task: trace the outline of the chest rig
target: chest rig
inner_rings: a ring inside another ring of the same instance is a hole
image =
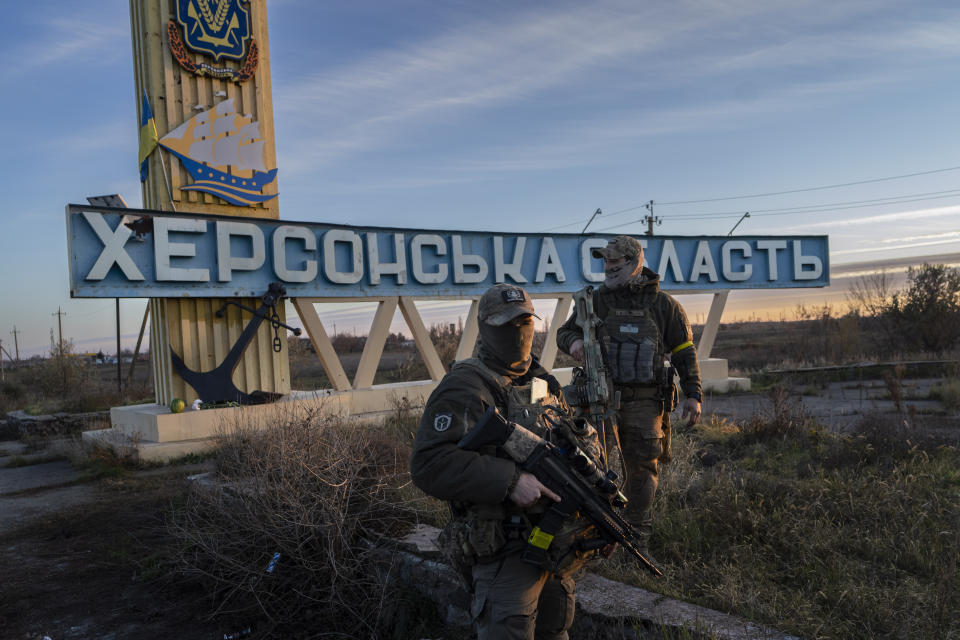
[[[559,398],[551,394],[546,381],[540,378],[533,378],[525,384],[521,385],[512,384],[511,378],[492,371],[477,358],[472,358],[455,363],[457,367],[470,367],[484,379],[495,398],[500,411],[509,421],[517,423],[532,431],[543,438],[551,442],[551,429],[544,415],[562,404]]]
[[[534,526],[549,507],[542,501],[524,510],[508,499],[498,504],[466,505],[455,513],[437,542],[454,564],[461,567],[491,560],[522,548]],[[565,402],[550,392],[546,381],[535,377],[523,385],[513,384],[511,378],[492,371],[476,357],[455,363],[454,367],[470,367],[483,379],[494,398],[498,409],[509,421],[517,423],[555,445],[561,439],[560,432],[552,426],[563,415]],[[590,526],[585,520],[577,518],[567,522],[557,534],[543,568],[557,574],[573,573],[596,555],[595,551],[580,551],[577,542],[589,534]],[[574,437],[581,448],[599,460],[599,439],[596,431],[588,425],[581,433],[565,429],[566,437]],[[497,455],[496,447],[478,451],[486,455]]]
[[[603,321],[598,330],[599,337],[605,347],[613,381],[616,385],[639,386],[660,386],[664,377],[664,350],[662,334],[653,314],[652,305],[653,297],[639,293],[632,295],[618,295],[608,291],[597,294],[597,313]]]

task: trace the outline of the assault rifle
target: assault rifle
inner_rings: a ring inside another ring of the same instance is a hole
[[[533,530],[521,555],[520,559],[542,567],[554,537],[566,519],[578,512],[596,528],[599,538],[578,542],[580,551],[591,551],[616,542],[636,558],[644,567],[658,577],[663,573],[644,556],[632,542],[638,537],[632,526],[613,510],[608,501],[618,492],[608,473],[597,468],[586,454],[571,443],[562,448],[550,443],[522,426],[508,421],[491,405],[478,422],[457,444],[461,449],[475,451],[486,445],[501,447],[522,469],[534,475],[544,485],[561,497],[561,501],[553,503]],[[597,490],[612,497],[605,498],[598,494]]]
[[[573,405],[587,408],[590,423],[599,429],[600,433],[605,465],[609,465],[610,457],[608,452],[607,429],[615,424],[615,413],[620,404],[619,390],[611,394],[609,378],[610,371],[604,345],[598,338],[597,329],[602,323],[595,313],[594,304],[594,288],[589,286],[574,293],[576,323],[582,331],[583,339],[584,366],[580,370],[583,375],[576,375],[575,379],[586,378],[586,384],[576,384],[566,388],[565,392]],[[616,440],[616,432],[610,433]]]

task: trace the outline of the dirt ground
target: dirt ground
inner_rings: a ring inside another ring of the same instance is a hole
[[[197,471],[196,467],[173,467],[143,472],[120,478],[88,480],[68,462],[60,461],[0,470],[0,576],[0,637],[10,640],[38,640],[152,638],[214,639],[239,630],[240,621],[205,621],[206,602],[196,586],[170,581],[166,564],[170,542],[163,523],[170,505],[185,493],[186,476]],[[0,451],[9,450],[12,443],[0,443]],[[0,457],[1,466],[9,456]]]
[[[891,399],[888,385],[882,380],[866,380],[860,381],[826,382],[815,384],[795,384],[787,387],[788,401],[797,404],[803,412],[835,431],[844,432],[857,423],[874,414],[889,414],[897,412],[896,403]],[[951,425],[956,433],[960,437],[960,416],[952,415],[945,410],[941,402],[929,398],[931,388],[943,380],[939,378],[917,378],[902,380],[903,413],[917,418],[931,428],[936,428],[941,423]],[[756,392],[748,393],[714,394],[706,392],[704,402],[704,411],[721,417],[740,420],[770,412],[773,404],[769,393]]]
[[[209,468],[209,464],[171,466],[116,474],[94,474],[63,459],[51,460],[48,451],[27,452],[22,442],[0,442],[0,600],[0,637],[5,640],[163,638],[218,640],[227,636],[257,638],[257,629],[242,634],[252,623],[225,615],[209,619],[209,600],[198,586],[171,578],[171,539],[165,528],[165,516],[188,489],[188,476]],[[791,387],[790,399],[830,428],[842,431],[872,413],[889,413],[896,409],[883,380],[856,382],[835,382]],[[938,402],[926,399],[935,379],[904,380],[904,412],[927,419],[931,427],[946,430],[960,442],[960,417],[946,412]],[[769,393],[738,393],[726,395],[706,394],[705,413],[740,420],[772,409]]]

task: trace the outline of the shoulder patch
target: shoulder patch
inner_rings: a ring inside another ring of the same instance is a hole
[[[452,425],[452,413],[439,413],[434,416],[433,424],[434,428],[437,432],[444,432]]]

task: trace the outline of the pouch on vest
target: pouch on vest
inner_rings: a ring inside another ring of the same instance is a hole
[[[507,541],[503,528],[503,521],[506,512],[502,504],[482,504],[468,506],[463,513],[455,513],[437,538],[438,546],[454,567],[462,573],[469,573],[469,568],[475,564],[493,559],[502,551]]]
[[[498,553],[509,552],[504,524],[507,515],[515,508],[524,515],[525,529],[518,542],[522,545],[532,530],[531,518],[535,523],[549,507],[546,500],[541,500],[532,507],[520,510],[508,500],[501,505],[470,505],[460,524],[450,524],[451,532],[446,537],[457,536],[466,543],[462,546],[470,551],[472,558],[466,560],[470,565],[495,559]],[[500,407],[505,417],[555,444],[558,437],[545,418],[545,414],[555,412],[554,407],[564,404],[550,393],[546,381],[536,378],[524,385],[511,385],[510,379],[492,371],[478,359],[472,358],[459,362],[454,366],[468,366],[476,370],[491,385],[499,389],[505,397],[505,407]],[[570,575],[596,556],[596,550],[580,551],[578,542],[589,534],[593,527],[584,518],[573,518],[564,523],[550,547],[544,569],[560,575]],[[600,443],[597,431],[587,423],[584,427],[575,427],[571,432],[582,449],[599,458]],[[499,508],[498,513],[490,510],[495,507]]]
[[[659,329],[648,309],[610,309],[602,330],[607,350],[611,376],[615,384],[629,385],[634,384],[652,385],[657,383],[662,376],[662,364],[663,356]]]

